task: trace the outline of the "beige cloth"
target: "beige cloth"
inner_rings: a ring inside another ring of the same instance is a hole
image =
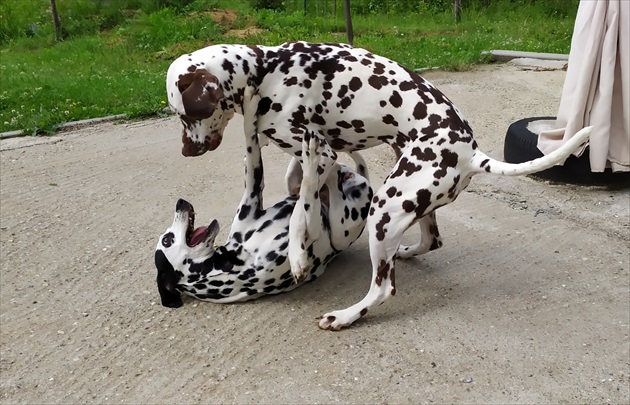
[[[540,133],[537,146],[545,155],[561,147],[564,139],[568,139],[585,126],[594,125],[590,140],[590,163],[592,172],[602,172],[607,167],[611,167],[613,171],[630,171],[630,0],[581,0],[579,6],[574,28],[566,77],[556,121],[556,129]],[[576,153],[577,157],[585,150],[583,148]]]

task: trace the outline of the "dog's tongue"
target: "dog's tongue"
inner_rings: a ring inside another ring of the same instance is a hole
[[[193,247],[200,243],[203,240],[206,233],[207,228],[206,226],[202,226],[196,229],[195,229],[190,239],[190,246]]]

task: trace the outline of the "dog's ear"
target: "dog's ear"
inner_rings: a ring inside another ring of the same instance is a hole
[[[325,183],[321,188],[319,192],[319,194],[320,200],[322,205],[328,207],[330,206],[330,192],[328,187]]]
[[[157,270],[157,283],[162,305],[171,308],[180,308],[183,304],[181,294],[177,291],[176,286],[181,276],[181,272],[176,272],[164,253],[160,250],[156,250],[155,255],[155,263]]]
[[[208,235],[206,239],[206,243],[209,244],[209,243],[213,244],[216,237],[219,233],[220,229],[220,226],[217,220],[215,218],[208,227]]]
[[[182,101],[186,115],[194,119],[203,119],[208,118],[212,115],[220,101],[224,98],[224,94],[218,82],[218,78],[204,69],[199,69],[194,72],[187,73],[179,76],[177,84],[179,90],[182,96]]]

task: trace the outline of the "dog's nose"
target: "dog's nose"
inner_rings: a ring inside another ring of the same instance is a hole
[[[180,198],[177,202],[176,205],[176,211],[185,211],[192,210],[192,207],[190,203],[185,200]]]

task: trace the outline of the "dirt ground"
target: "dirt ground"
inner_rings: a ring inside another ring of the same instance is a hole
[[[348,329],[339,332],[319,331],[314,318],[325,312],[358,302],[368,290],[370,271],[366,234],[332,264],[322,278],[291,293],[242,304],[221,305],[188,300],[176,311],[160,306],[152,257],[158,236],[171,224],[176,198],[183,197],[195,204],[198,222],[218,218],[225,236],[241,194],[243,147],[240,116],[232,120],[220,149],[196,159],[180,156],[180,124],[174,117],[152,121],[101,125],[46,138],[9,139],[1,141],[0,192],[0,403],[146,403],[282,403],[630,403],[630,289],[629,285],[630,191],[551,184],[529,178],[505,178],[479,174],[456,202],[437,211],[445,247],[421,257],[397,263],[398,294]],[[430,72],[425,75],[455,102],[470,120],[482,150],[501,159],[504,133],[510,123],[521,118],[556,114],[565,71],[525,71],[513,66],[487,66],[465,73]],[[267,203],[283,197],[282,177],[289,159],[273,146],[264,149]],[[388,148],[378,147],[366,153],[375,187],[384,177],[394,160]],[[414,228],[407,237],[411,241],[419,235]]]

